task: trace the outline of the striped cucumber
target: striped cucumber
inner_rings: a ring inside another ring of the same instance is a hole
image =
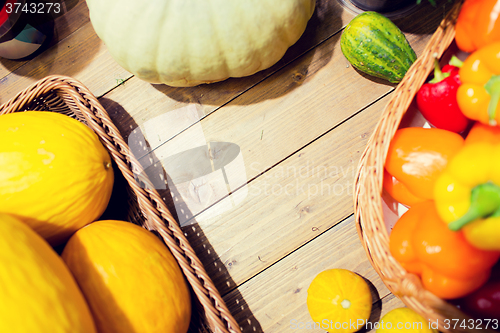
[[[371,11],[367,11],[360,14],[353,19],[347,26],[342,34],[340,43],[342,52],[349,62],[356,68],[361,71],[373,76],[385,79],[393,83],[398,83],[404,76],[417,57],[414,51],[399,28],[389,19],[379,13]]]

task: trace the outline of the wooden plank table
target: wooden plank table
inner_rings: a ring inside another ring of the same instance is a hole
[[[358,273],[369,281],[374,298],[374,310],[370,320],[375,323],[387,310],[404,305],[389,292],[368,262],[354,227],[352,196],[354,176],[359,158],[374,127],[395,86],[382,80],[371,78],[353,69],[341,53],[339,43],[342,30],[356,14],[336,0],[318,0],[316,10],[303,36],[276,65],[253,76],[190,88],[175,88],[143,82],[117,65],[95,33],[89,20],[86,3],[82,0],[64,0],[64,14],[55,17],[55,33],[49,46],[34,58],[23,61],[0,60],[0,104],[35,81],[51,74],[67,75],[78,79],[98,97],[149,172],[170,208],[176,215],[186,234],[244,332],[289,332],[303,323],[311,322],[306,305],[307,288],[317,273],[330,268],[345,268]],[[436,8],[424,2],[403,17],[392,19],[403,31],[418,56],[452,4],[442,0]],[[207,144],[212,161],[208,171],[202,168],[206,161],[196,148]],[[169,192],[164,187],[163,168],[169,179]],[[190,170],[191,179],[178,170]]]

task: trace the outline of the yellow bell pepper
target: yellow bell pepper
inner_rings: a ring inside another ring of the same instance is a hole
[[[434,188],[435,203],[439,215],[448,225],[451,230],[459,230],[463,228],[465,237],[470,243],[478,248],[488,250],[500,250],[500,167],[500,144],[497,137],[484,135],[483,140],[479,140],[481,133],[488,134],[481,125],[471,131],[473,136],[453,158],[437,179]]]
[[[480,249],[493,250],[500,250],[500,237],[498,236],[499,232],[500,224],[500,212],[499,210],[485,219],[480,219],[476,220],[469,224],[465,225],[462,229],[465,237],[470,244]]]
[[[496,42],[483,47],[467,57],[459,71],[459,76],[462,83],[457,92],[457,100],[459,107],[464,115],[471,119],[477,120],[485,124],[494,125],[500,122],[500,109],[499,105],[500,95],[500,42]]]

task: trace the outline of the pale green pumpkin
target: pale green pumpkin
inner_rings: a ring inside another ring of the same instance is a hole
[[[163,83],[173,86],[190,86],[219,81],[232,77],[248,76],[271,66],[281,59],[287,49],[296,42],[303,33],[314,10],[316,0],[87,0],[92,24],[97,34],[104,42],[113,58],[123,67],[143,80],[154,83]]]

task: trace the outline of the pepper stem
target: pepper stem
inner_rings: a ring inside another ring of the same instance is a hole
[[[460,218],[448,224],[449,230],[457,231],[467,224],[480,218],[484,218],[498,212],[500,208],[500,186],[494,184],[490,182],[478,185],[471,190],[471,204],[467,213]]]
[[[432,83],[436,83],[441,81],[450,76],[450,74],[449,72],[445,73],[443,73],[440,67],[439,62],[437,59],[434,59],[434,78],[428,82]]]
[[[449,64],[456,67],[460,67],[459,68],[463,66],[463,61],[462,61],[457,57],[454,55],[450,58]]]
[[[485,85],[485,89],[486,89],[490,96],[490,100],[487,112],[488,112],[489,120],[490,125],[495,126],[497,125],[496,116],[496,112],[500,99],[500,75],[493,75]]]

